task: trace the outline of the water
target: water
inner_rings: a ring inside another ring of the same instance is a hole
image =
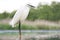
[[[25,40],[27,39],[29,39],[29,40],[37,39],[37,40],[43,40],[44,39],[44,40],[60,40],[60,36],[58,34],[60,34],[60,30],[23,30],[21,32],[23,37],[22,37],[23,39],[25,38]],[[9,37],[9,40],[11,37],[12,36],[12,38],[16,39],[17,35],[19,35],[19,33],[18,33],[19,31],[18,30],[0,30],[0,37],[2,36],[2,37],[4,37],[4,38],[2,38],[3,39],[7,36]],[[49,36],[51,36],[50,38]],[[43,39],[40,38],[43,38]],[[55,35],[55,34],[57,34]],[[41,37],[39,38],[39,37]],[[10,37],[9,37],[10,36]],[[15,38],[14,38],[15,37]],[[1,39],[1,38],[0,38]]]
[[[21,33],[24,34],[55,34],[60,33],[60,30],[21,30]],[[6,34],[4,33],[13,34],[18,34],[19,31],[17,30],[0,30],[0,34]]]
[[[21,32],[60,32],[60,30],[21,30]],[[20,32],[17,30],[0,30],[0,33],[9,32]]]

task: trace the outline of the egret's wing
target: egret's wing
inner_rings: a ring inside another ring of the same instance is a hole
[[[13,28],[14,26],[19,20],[22,21],[26,19],[28,15],[30,8],[26,5],[21,7],[20,7],[19,11],[18,9],[12,20],[10,23],[10,26],[11,24]]]

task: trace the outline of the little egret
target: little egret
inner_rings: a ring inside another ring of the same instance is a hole
[[[27,17],[29,13],[30,8],[32,7],[33,8],[37,8],[37,7],[39,3],[39,1],[32,0],[34,1],[30,0],[29,1],[25,3],[25,4],[20,6],[19,11],[18,9],[14,16],[11,22],[10,21],[10,25],[12,25],[12,27],[15,27],[15,23],[16,25],[19,21],[19,31],[20,39],[18,40],[21,40],[21,22],[25,20]]]
[[[21,1],[22,6],[21,4],[20,7],[15,14],[11,22],[10,21],[10,25],[12,25],[12,27],[16,27],[14,26],[17,22],[18,24],[19,19],[20,21],[21,22],[26,19],[29,13],[30,7],[32,7],[36,9],[37,7],[40,2],[36,0],[30,0],[28,1],[27,1],[23,3]]]

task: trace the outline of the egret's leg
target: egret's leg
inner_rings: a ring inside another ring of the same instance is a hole
[[[18,26],[19,30],[19,40],[21,40],[21,22],[19,20],[19,28]]]

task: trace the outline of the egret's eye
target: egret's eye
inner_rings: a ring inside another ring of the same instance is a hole
[[[33,8],[36,8],[32,5],[28,4],[27,5]]]

